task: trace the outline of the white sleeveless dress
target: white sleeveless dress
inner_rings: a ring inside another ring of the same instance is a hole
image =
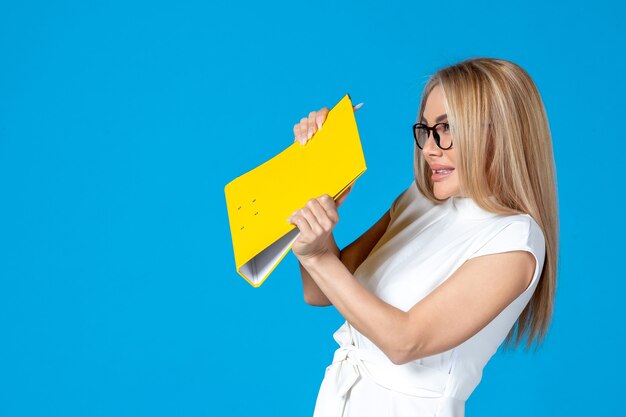
[[[465,402],[481,380],[483,368],[501,344],[533,294],[542,271],[545,257],[545,240],[541,229],[530,215],[497,215],[483,210],[470,198],[453,197],[440,204],[434,204],[422,195],[414,182],[394,201],[390,209],[391,221],[386,231],[370,254],[354,273],[359,282],[384,301],[404,311],[408,310],[442,283],[469,258],[488,254],[518,250],[530,251],[536,257],[536,269],[529,287],[485,327],[467,341],[445,352],[400,365],[393,364],[379,348],[346,321],[333,335],[339,345],[321,383],[314,411],[314,417],[423,417],[427,416],[448,417],[464,417]]]

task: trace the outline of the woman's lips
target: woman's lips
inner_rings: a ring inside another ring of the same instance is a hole
[[[450,169],[434,170],[431,178],[434,181],[440,181],[451,175],[454,170],[453,168],[448,168]]]

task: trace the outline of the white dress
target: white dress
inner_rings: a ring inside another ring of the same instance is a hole
[[[497,215],[483,210],[470,198],[453,197],[440,204],[434,204],[422,195],[414,182],[394,201],[390,210],[391,221],[386,231],[370,254],[354,273],[359,282],[384,301],[404,311],[408,310],[442,283],[469,258],[487,254],[519,250],[530,251],[536,257],[536,269],[529,287],[485,327],[467,341],[445,352],[400,365],[393,364],[379,348],[346,321],[333,335],[339,345],[321,383],[314,411],[314,417],[398,417],[411,416],[464,417],[465,402],[480,381],[484,367],[503,341],[534,292],[543,268],[545,253],[544,234],[530,215]]]

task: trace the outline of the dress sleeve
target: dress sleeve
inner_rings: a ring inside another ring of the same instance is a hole
[[[527,215],[523,215],[519,219],[513,220],[495,232],[473,253],[468,257],[471,258],[486,255],[519,250],[527,251],[534,255],[536,262],[535,272],[531,286],[538,277],[543,268],[545,257],[545,239],[541,229],[531,216]]]

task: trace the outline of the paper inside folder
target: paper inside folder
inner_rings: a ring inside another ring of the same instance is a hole
[[[296,228],[280,239],[271,245],[241,267],[240,272],[245,278],[247,277],[254,286],[258,286],[271,272],[274,267],[282,260],[297,238],[299,230]]]

